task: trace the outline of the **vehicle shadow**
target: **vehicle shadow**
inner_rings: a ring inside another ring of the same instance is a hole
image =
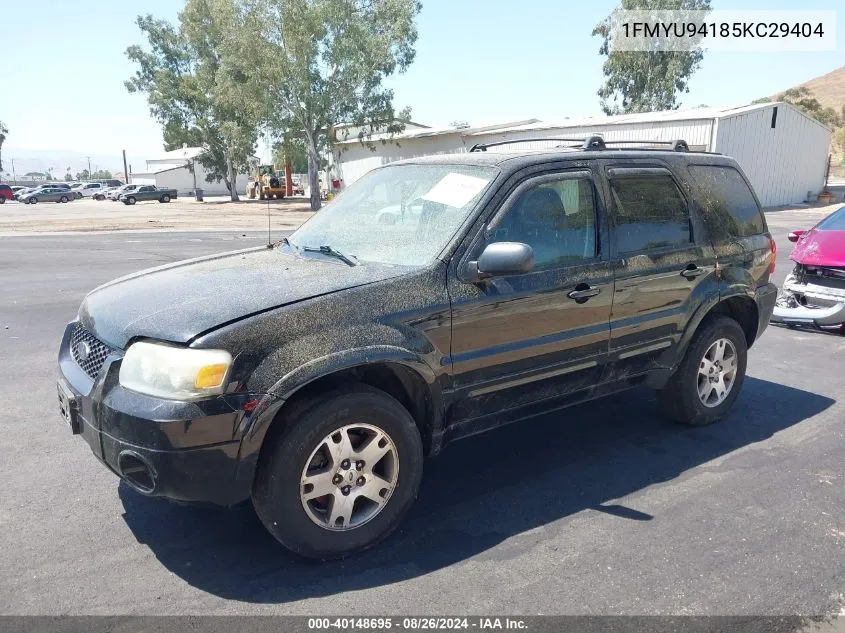
[[[346,561],[319,563],[303,560],[288,553],[266,532],[248,504],[229,510],[188,507],[141,496],[122,483],[119,487],[126,522],[138,541],[147,545],[166,568],[195,587],[224,598],[263,603],[280,603],[389,584],[429,573],[480,554],[506,559],[514,554],[490,549],[510,537],[590,508],[610,515],[607,520],[650,521],[652,516],[611,502],[642,488],[671,479],[688,470],[806,420],[833,405],[833,399],[749,376],[732,411],[720,424],[696,429],[664,421],[649,390],[639,390],[581,405],[531,421],[516,424],[451,445],[439,456],[428,461],[419,498],[399,532],[373,549]]]

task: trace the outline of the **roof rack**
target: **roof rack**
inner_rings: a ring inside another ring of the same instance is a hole
[[[489,143],[480,143],[473,145],[468,152],[485,151],[490,147],[517,143],[536,142],[548,142],[573,143],[582,144],[586,139],[580,138],[540,137],[534,138],[514,139]],[[559,145],[556,147],[564,147],[564,145]],[[573,147],[570,145],[567,147]]]
[[[602,135],[595,134],[585,138],[570,138],[550,137],[515,139],[489,143],[479,143],[472,146],[469,152],[485,151],[490,147],[529,142],[561,142],[557,147],[579,148],[585,150],[607,150],[609,145],[662,145],[671,146],[671,151],[688,152],[690,148],[684,139],[677,139],[672,141],[638,140],[605,141]],[[564,143],[573,143],[565,146]]]

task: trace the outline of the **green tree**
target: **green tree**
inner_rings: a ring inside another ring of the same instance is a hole
[[[273,160],[275,165],[284,166],[286,159],[290,159],[292,173],[303,174],[308,172],[308,154],[303,140],[299,138],[287,142],[283,140],[273,145]],[[324,167],[321,163],[320,168]]]
[[[611,51],[612,18],[611,14],[594,27],[591,35],[602,37],[599,53],[606,58],[603,64],[604,83],[597,93],[601,100],[601,108],[607,115],[638,112],[671,110],[679,108],[678,95],[689,92],[688,84],[690,77],[700,66],[703,56],[702,50],[684,51]],[[629,10],[710,10],[710,0],[622,0],[618,9]]]
[[[90,175],[88,170],[84,168],[81,172],[77,172],[76,174],[76,178],[74,178],[78,181],[86,181],[90,179]]]
[[[103,180],[112,179],[112,174],[109,170],[105,169],[101,169],[94,171],[91,175],[91,180]]]
[[[137,46],[127,48],[127,56],[139,66],[136,74],[125,83],[128,91],[145,93],[153,116],[162,124],[166,146],[172,149],[187,143],[205,148],[197,159],[208,171],[207,181],[224,180],[233,200],[239,200],[235,184],[237,173],[247,171],[257,135],[257,120],[252,102],[245,98],[246,72],[236,42],[234,26],[240,7],[234,0],[187,0],[184,10],[179,15],[178,27],[149,15],[138,17],[137,24],[147,38],[149,51]]]
[[[70,171],[70,168],[68,168],[64,176],[64,181],[72,181],[74,180],[73,175]]]
[[[396,114],[393,105],[393,91],[383,85],[384,79],[396,72],[404,72],[414,59],[417,34],[415,19],[421,8],[419,0],[243,0],[244,10],[239,19],[240,50],[249,61],[253,99],[265,103],[264,115],[269,129],[278,137],[302,139],[307,155],[312,210],[320,207],[318,169],[321,154],[330,148],[332,126],[342,123],[352,123],[374,132],[393,134],[402,130],[410,114],[407,110]]]
[[[782,101],[790,104],[809,116],[830,127],[835,128],[841,125],[845,125],[845,105],[841,117],[834,108],[825,107],[815,98],[810,90],[804,86],[800,86],[795,88],[791,88],[777,95],[774,101]],[[768,98],[760,98],[751,103],[765,103],[773,101]]]
[[[0,120],[0,172],[3,169],[2,164],[2,147],[7,137],[8,131],[7,125]]]

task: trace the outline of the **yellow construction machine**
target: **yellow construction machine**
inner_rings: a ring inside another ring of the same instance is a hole
[[[284,171],[276,170],[274,165],[257,165],[250,179],[247,192],[248,198],[253,199],[257,197],[261,200],[270,199],[280,199],[284,198],[286,192]]]

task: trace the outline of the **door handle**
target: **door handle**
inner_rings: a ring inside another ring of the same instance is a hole
[[[696,266],[690,268],[684,269],[680,274],[688,279],[693,279],[704,274],[707,272],[705,269]]]
[[[582,300],[586,301],[590,298],[599,294],[601,289],[597,287],[591,287],[587,286],[586,288],[571,290],[567,295],[568,297],[577,301]]]

